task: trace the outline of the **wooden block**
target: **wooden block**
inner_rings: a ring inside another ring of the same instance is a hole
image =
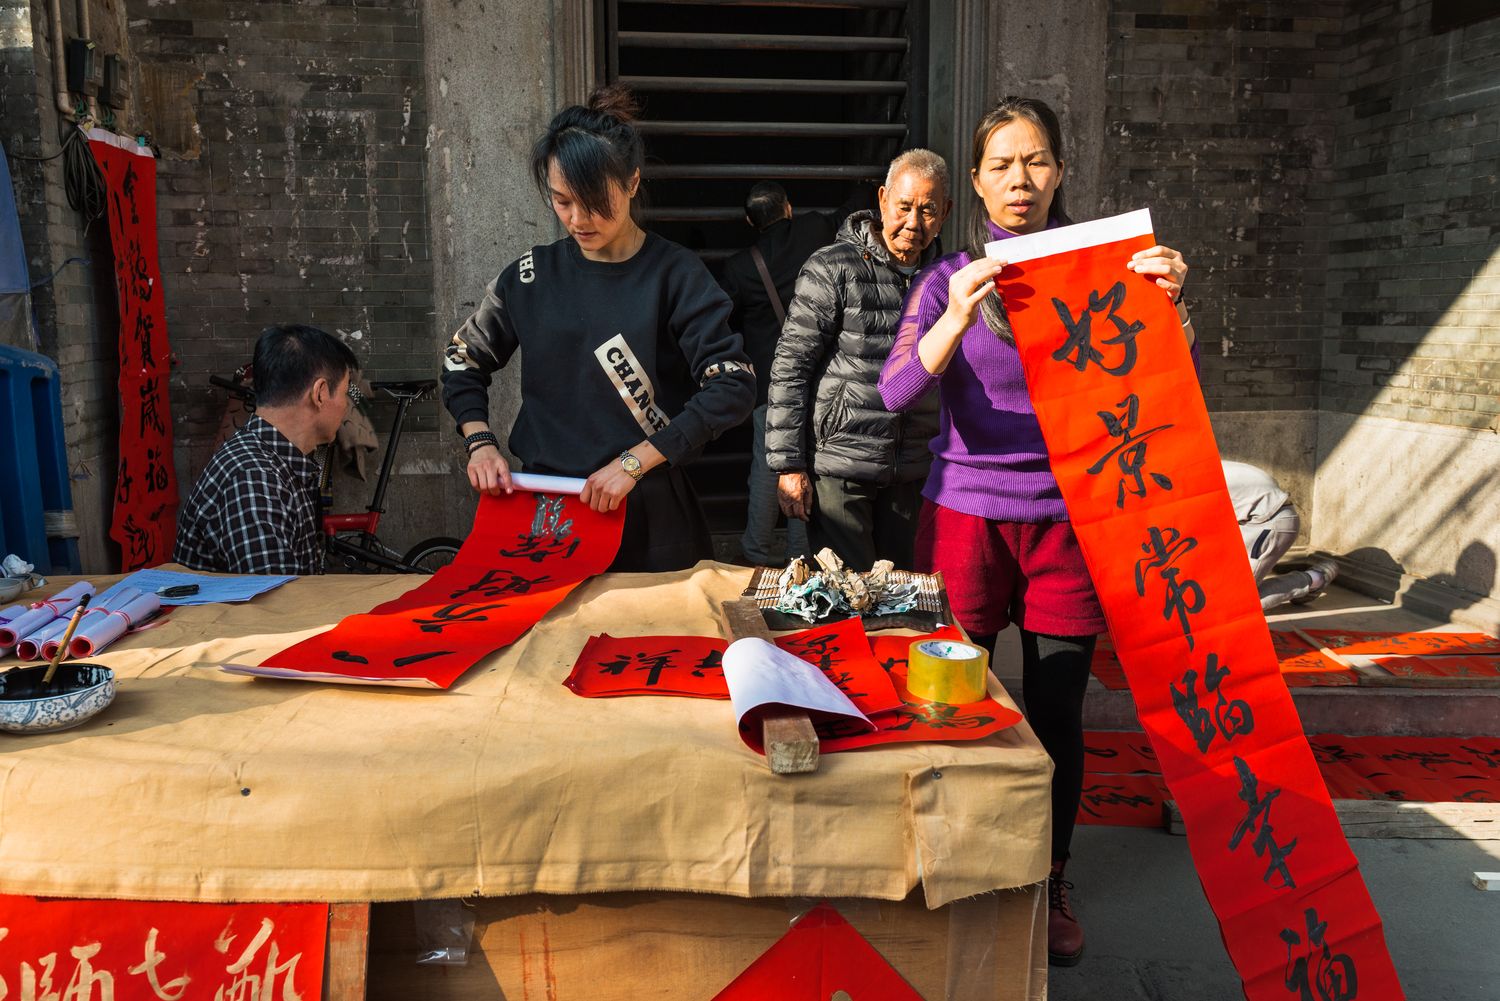
[[[768,765],[773,773],[778,775],[803,774],[816,771],[818,766],[819,744],[809,716],[805,712],[789,710],[784,712],[766,715],[762,723],[762,739]],[[742,598],[720,603],[726,629],[731,639],[756,637],[770,641],[773,636],[758,607],[749,599]]]
[[[1473,877],[1473,883],[1478,889],[1488,891],[1500,891],[1500,872],[1474,872]]]
[[[1346,837],[1432,839],[1500,840],[1500,804],[1458,802],[1436,803],[1335,799],[1332,803]],[[1164,802],[1164,826],[1168,833],[1179,835],[1185,834],[1182,818],[1174,800]]]
[[[330,903],[327,958],[325,972],[323,997],[329,1001],[365,1001],[369,949],[370,903]]]

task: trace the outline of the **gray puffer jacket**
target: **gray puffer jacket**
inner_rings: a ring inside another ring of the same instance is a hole
[[[765,442],[768,466],[775,472],[811,471],[817,474],[883,485],[925,478],[931,461],[929,442],[938,432],[938,400],[935,392],[907,413],[893,414],[885,409],[876,386],[881,369],[893,346],[910,278],[894,267],[880,232],[878,214],[863,210],[848,216],[834,244],[814,252],[800,273],[776,349],[770,380]],[[918,261],[923,267],[936,257],[936,240]]]

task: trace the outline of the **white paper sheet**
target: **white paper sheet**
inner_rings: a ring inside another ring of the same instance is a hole
[[[728,646],[723,659],[723,668],[737,722],[743,723],[747,715],[768,706],[801,708],[812,712],[861,721],[872,731],[877,727],[816,667],[762,639],[753,637],[738,640]]]
[[[1115,216],[987,243],[985,249],[988,257],[1015,264],[1039,258],[1119,241],[1153,232],[1149,209],[1141,209]]]

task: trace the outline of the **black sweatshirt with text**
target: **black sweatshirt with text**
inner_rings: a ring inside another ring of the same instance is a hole
[[[484,302],[454,335],[444,354],[443,402],[458,424],[487,420],[490,378],[519,350],[522,355],[521,406],[509,438],[510,450],[528,471],[585,477],[646,438],[675,466],[693,458],[707,443],[745,420],[755,402],[754,378],[739,335],[729,328],[730,301],[693,252],[649,232],[640,250],[626,262],[609,263],[587,260],[571,237],[535,248],[507,267],[487,289]]]

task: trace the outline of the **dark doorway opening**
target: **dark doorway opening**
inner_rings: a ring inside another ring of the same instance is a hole
[[[742,213],[746,193],[757,180],[778,180],[786,189],[795,211],[836,212],[874,206],[874,195],[890,160],[902,149],[927,144],[927,0],[600,0],[602,63],[606,79],[630,84],[644,102],[642,126],[647,145],[645,221],[652,230],[699,253],[715,273],[724,259],[753,241]],[[744,525],[750,439],[748,423],[715,442],[689,471],[715,533],[738,532]]]

